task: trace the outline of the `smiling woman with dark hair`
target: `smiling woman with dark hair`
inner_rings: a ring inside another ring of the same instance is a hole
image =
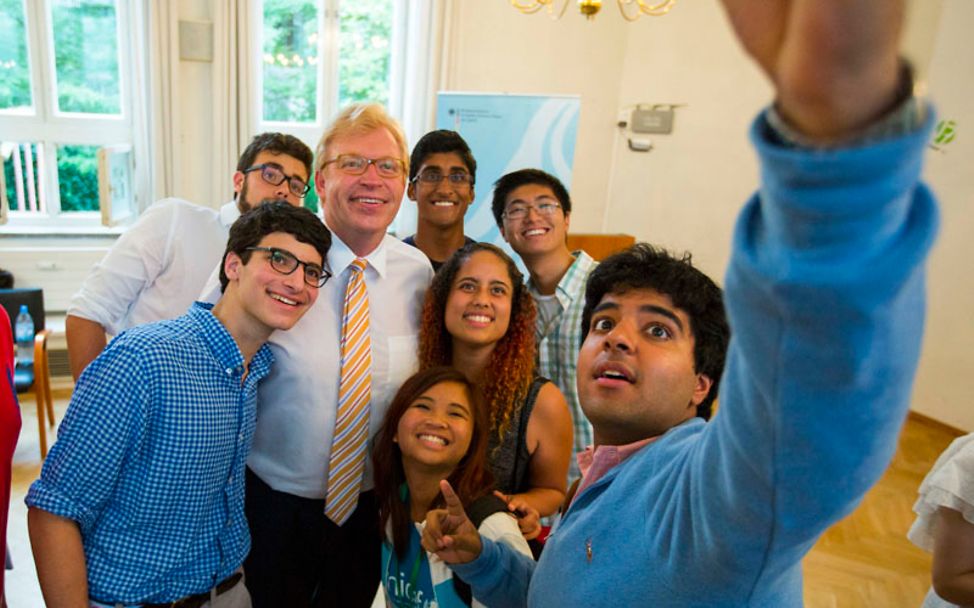
[[[554,514],[564,498],[568,464],[572,447],[571,418],[563,395],[549,380],[535,376],[535,308],[514,261],[495,245],[475,242],[457,251],[440,269],[426,295],[420,339],[420,364],[423,369],[439,365],[451,365],[466,374],[486,404],[490,426],[490,447],[488,457],[500,491],[504,493],[511,508],[522,513],[520,524],[526,537],[533,538],[541,531],[538,517]]]
[[[505,511],[505,504],[491,494],[493,479],[486,462],[488,428],[486,412],[471,383],[461,372],[448,366],[428,368],[412,376],[403,384],[390,404],[373,450],[376,498],[385,541],[382,553],[382,586],[389,606],[421,605],[419,598],[436,601],[439,606],[482,605],[471,599],[469,588],[453,576],[442,560],[430,560],[420,545],[420,531],[428,510],[445,506],[439,487],[440,480],[448,480],[467,509],[484,513],[477,526],[480,532],[526,555],[531,553],[513,517]]]

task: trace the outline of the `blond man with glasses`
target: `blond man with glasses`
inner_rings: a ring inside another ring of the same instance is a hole
[[[433,271],[423,253],[386,234],[403,198],[409,156],[401,127],[378,105],[356,104],[342,111],[320,139],[313,183],[320,200],[324,221],[334,236],[325,267],[335,274],[321,289],[318,303],[291,331],[274,333],[269,341],[278,365],[259,391],[257,426],[247,471],[246,508],[253,546],[244,567],[254,607],[369,606],[377,590],[380,542],[371,471],[367,467],[367,438],[375,435],[395,390],[415,370],[419,313]]]

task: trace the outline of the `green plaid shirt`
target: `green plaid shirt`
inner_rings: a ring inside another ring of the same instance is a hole
[[[583,251],[577,251],[572,254],[576,258],[557,286],[554,294],[560,305],[560,312],[546,321],[539,313],[537,328],[538,354],[538,373],[554,382],[565,396],[572,415],[574,436],[574,453],[570,460],[569,481],[580,476],[575,455],[593,443],[592,426],[581,409],[576,384],[576,373],[577,359],[581,344],[581,322],[585,287],[588,276],[598,263]],[[529,280],[528,290],[536,300],[540,294]]]

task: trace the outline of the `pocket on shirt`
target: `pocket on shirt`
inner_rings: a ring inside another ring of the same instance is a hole
[[[388,377],[390,386],[397,388],[418,369],[418,336],[412,335],[405,336],[388,337],[389,366],[389,373]]]

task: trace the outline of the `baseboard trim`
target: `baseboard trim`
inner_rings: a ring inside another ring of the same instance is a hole
[[[971,431],[966,431],[953,426],[916,411],[910,410],[908,416],[912,420],[931,426],[935,427],[955,436],[959,437],[967,434]]]

